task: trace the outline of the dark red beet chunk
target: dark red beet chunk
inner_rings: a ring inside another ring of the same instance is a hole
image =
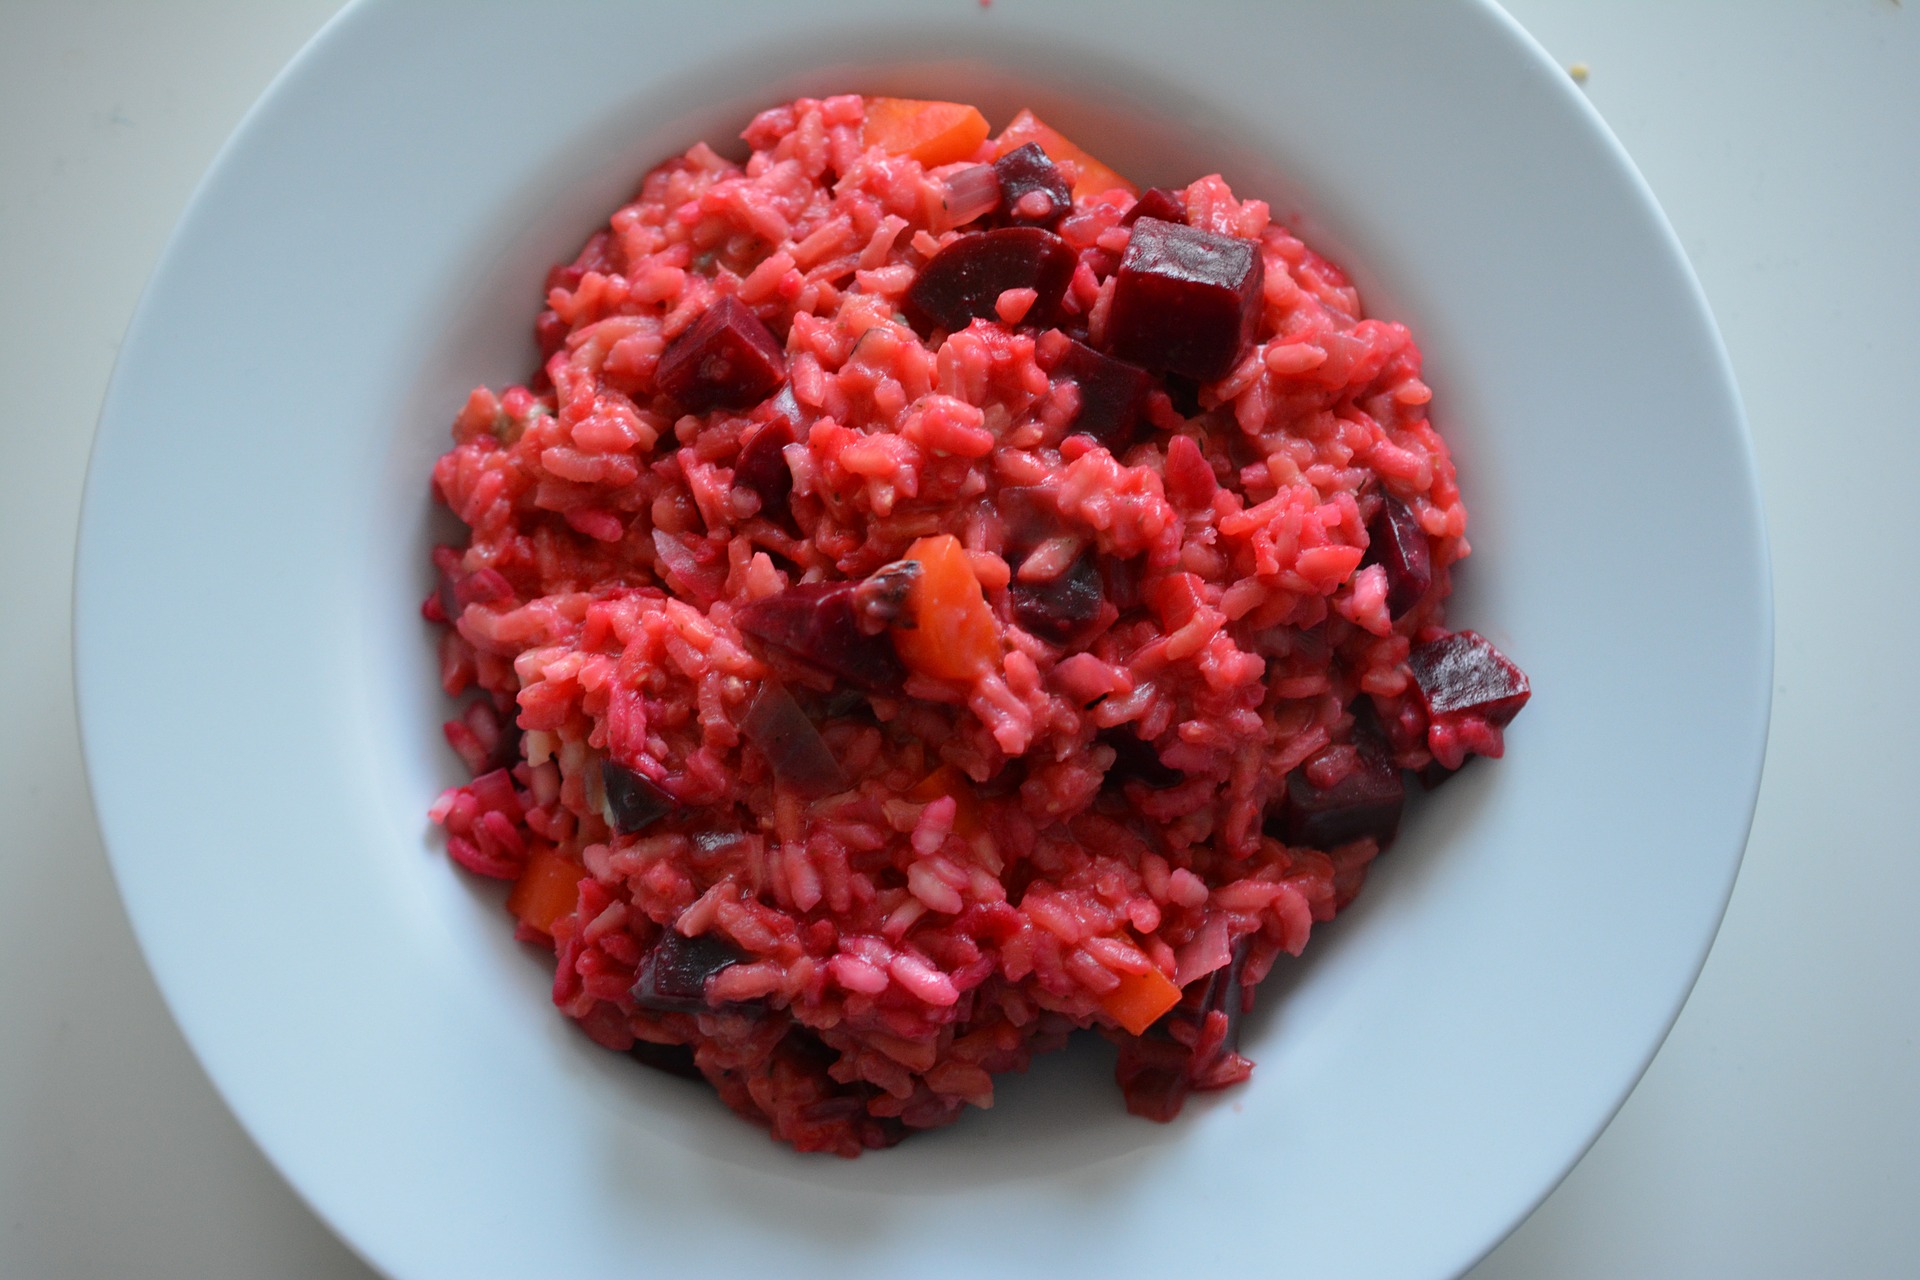
[[[1425,596],[1432,585],[1430,544],[1424,531],[1409,508],[1388,494],[1368,530],[1369,544],[1363,564],[1378,563],[1384,567],[1388,581],[1387,603],[1390,616],[1397,620]]]
[[[1099,560],[1099,567],[1106,596],[1122,615],[1141,604],[1141,573],[1143,566],[1140,559],[1122,559],[1114,556],[1102,555]]]
[[[1071,339],[1066,352],[1053,371],[1073,379],[1079,388],[1080,407],[1068,431],[1090,436],[1116,455],[1129,446],[1142,419],[1152,384],[1151,375],[1141,368],[1107,356]]]
[[[602,778],[607,820],[617,833],[628,835],[636,834],[674,811],[677,805],[673,798],[649,779],[608,757],[602,761]]]
[[[1050,489],[1042,486],[1007,486],[998,492],[996,503],[1005,532],[1007,549],[1016,555],[1022,556],[1059,530],[1061,524],[1057,505],[1052,498]]]
[[[694,1052],[691,1046],[680,1044],[662,1044],[636,1039],[628,1052],[637,1061],[644,1065],[684,1079],[699,1081],[705,1079],[696,1066]]]
[[[1327,786],[1317,785],[1310,775],[1311,765],[1289,773],[1280,837],[1289,845],[1328,849],[1370,836],[1384,847],[1396,836],[1406,795],[1402,778],[1379,739],[1362,737],[1356,744],[1359,748],[1351,771]]]
[[[1137,221],[1116,275],[1107,327],[1109,348],[1117,358],[1209,382],[1225,376],[1248,351],[1262,304],[1264,266],[1256,243],[1144,216]]]
[[[785,417],[775,417],[755,430],[742,447],[734,472],[734,483],[756,493],[761,503],[761,514],[774,521],[784,522],[788,519],[793,485],[792,474],[783,454],[784,447],[795,442],[794,431]]]
[[[769,396],[785,378],[784,355],[778,341],[753,311],[730,294],[718,300],[704,314],[666,346],[656,370],[656,387],[694,413],[716,408],[748,408]]]
[[[1065,645],[1082,635],[1101,618],[1106,603],[1099,571],[1087,557],[1081,556],[1058,578],[1045,582],[1013,582],[1010,592],[1015,619],[1029,633],[1057,644]]]
[[[811,664],[852,685],[875,693],[896,690],[905,682],[905,671],[888,634],[868,635],[860,628],[856,608],[857,582],[840,581],[804,584],[745,605],[735,617],[740,630]]]
[[[1121,225],[1130,226],[1143,216],[1173,223],[1185,223],[1187,216],[1184,202],[1179,193],[1168,188],[1151,188],[1143,194],[1122,218]]]
[[[1072,206],[1071,191],[1058,169],[1038,143],[1027,143],[996,159],[992,165],[999,180],[1002,213],[1012,224],[1051,228]]]
[[[632,992],[637,1007],[662,1012],[701,1012],[716,1008],[706,998],[706,982],[719,972],[743,961],[746,957],[725,940],[710,934],[688,939],[669,926],[640,962]]]
[[[920,271],[903,300],[905,313],[913,326],[924,335],[935,329],[959,331],[975,318],[996,318],[995,305],[1003,291],[1032,287],[1039,296],[1024,318],[1027,323],[1042,325],[1051,323],[1074,270],[1077,258],[1061,237],[1036,227],[1011,227],[962,235],[942,249]]]
[[[1115,750],[1115,758],[1106,775],[1106,784],[1116,786],[1130,779],[1137,779],[1151,789],[1160,790],[1176,786],[1185,780],[1184,773],[1166,766],[1151,743],[1143,740],[1124,728],[1103,730],[1095,740]]]
[[[1409,656],[1409,667],[1428,717],[1427,744],[1437,762],[1446,769],[1457,769],[1471,753],[1497,758],[1504,753],[1502,730],[1530,698],[1530,685],[1524,673],[1485,639],[1471,631],[1462,631],[1417,646]]]

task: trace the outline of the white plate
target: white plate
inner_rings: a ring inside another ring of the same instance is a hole
[[[1568,78],[1497,9],[1468,1],[1365,6],[841,0],[816,4],[455,6],[393,1],[357,5],[323,32],[255,109],[194,200],[130,329],[103,414],[87,493],[75,603],[82,720],[98,810],[134,926],[175,1015],[233,1109],[292,1184],[367,1259],[399,1277],[773,1274],[859,1276],[1260,1273],[1438,1277],[1470,1266],[1545,1195],[1619,1105],[1673,1019],[1710,944],[1743,848],[1764,745],[1771,657],[1768,575],[1753,467],[1728,367],[1696,282],[1649,192]],[[1256,1077],[1161,1128],[1123,1115],[1099,1052],[1071,1053],[1006,1086],[996,1110],[856,1163],[793,1156],[724,1112],[708,1094],[593,1047],[546,1004],[544,966],[512,941],[496,895],[453,870],[423,815],[456,766],[440,742],[430,637],[414,611],[429,584],[427,469],[466,390],[524,376],[538,282],[670,149],[735,133],[755,106],[834,88],[971,98],[1002,120],[1024,102],[1140,179],[1180,181],[1216,166],[1356,272],[1372,309],[1416,328],[1470,504],[1474,545],[1451,617],[1485,632],[1529,670],[1536,690],[1501,763],[1477,765],[1419,809],[1357,906],[1272,984],[1249,1032]]]

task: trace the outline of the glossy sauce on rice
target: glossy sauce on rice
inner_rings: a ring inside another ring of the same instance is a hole
[[[521,937],[555,953],[554,1002],[600,1044],[711,1082],[728,1105],[800,1149],[853,1155],[993,1103],[994,1079],[1087,1027],[1114,1039],[1128,1107],[1167,1120],[1188,1093],[1245,1079],[1234,1029],[1258,982],[1351,899],[1399,821],[1402,769],[1437,782],[1473,754],[1496,755],[1526,680],[1478,637],[1444,627],[1450,568],[1467,552],[1465,513],[1408,330],[1367,316],[1345,275],[1214,175],[1145,196],[1025,113],[995,139],[971,107],[846,96],[773,107],[751,122],[744,167],[700,145],[658,167],[571,264],[554,268],[536,330],[545,361],[525,386],[473,392],[433,473],[434,492],[471,530],[466,545],[436,551],[442,678],[449,696],[477,695],[446,731],[475,776],[433,806],[456,863],[507,881]],[[1147,237],[1237,258],[1246,326],[1222,367],[1195,378],[1141,333],[1197,331],[1201,313],[1151,314],[1155,280],[1185,307],[1185,279],[1146,260]],[[1013,273],[953,322],[932,282],[946,269],[963,293],[1002,268]],[[955,267],[995,236],[989,268]]]

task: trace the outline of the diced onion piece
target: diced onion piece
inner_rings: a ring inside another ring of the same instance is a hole
[[[1001,188],[997,172],[993,165],[974,165],[949,175],[945,181],[944,207],[949,228],[963,226],[993,211],[1001,201]]]

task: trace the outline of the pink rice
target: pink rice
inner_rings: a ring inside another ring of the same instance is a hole
[[[1420,352],[1403,326],[1366,317],[1346,276],[1214,175],[1184,189],[1189,225],[1255,242],[1264,260],[1264,311],[1251,353],[1185,407],[1156,389],[1144,438],[1117,457],[1085,436],[1065,437],[1076,391],[1042,367],[1048,336],[1017,327],[1033,298],[1002,295],[998,315],[930,345],[898,318],[916,270],[959,232],[942,225],[943,179],[965,163],[933,168],[862,145],[864,103],[852,96],[780,105],[752,121],[744,167],[700,145],[658,167],[571,264],[553,270],[537,329],[545,364],[526,386],[473,391],[433,472],[434,492],[472,531],[466,546],[439,550],[442,678],[448,695],[481,694],[446,730],[476,777],[435,804],[453,859],[473,873],[516,880],[537,856],[565,858],[579,873],[573,909],[520,935],[555,954],[554,1003],[609,1049],[678,1045],[729,1106],[798,1148],[852,1155],[993,1104],[996,1077],[1089,1027],[1120,1043],[1123,1083],[1165,1063],[1207,1062],[1162,1105],[1129,1088],[1136,1110],[1166,1118],[1184,1091],[1242,1081],[1253,1065],[1231,1049],[1183,1042],[1223,1033],[1210,1021],[1153,1037],[1129,1035],[1102,1005],[1126,978],[1152,973],[1194,992],[1238,953],[1251,986],[1357,894],[1378,841],[1290,848],[1262,827],[1290,772],[1350,743],[1359,699],[1393,729],[1419,716],[1406,665],[1411,644],[1441,631],[1449,567],[1467,552],[1465,514],[1446,447],[1428,420]],[[1005,667],[959,682],[923,676],[819,725],[850,786],[812,801],[779,783],[740,725],[773,659],[734,625],[738,609],[802,581],[864,578],[936,532],[960,537],[1003,631]],[[791,393],[813,422],[790,447],[793,528],[768,518],[731,474],[757,409],[678,415],[651,380],[668,342],[725,293],[745,301],[783,343]],[[1027,634],[1012,618],[1009,585],[1087,550],[1136,567],[1139,602],[1088,643],[1062,647]],[[1058,230],[1079,257],[1065,304],[1068,322],[1098,346],[1132,195],[1082,195]],[[743,959],[711,979],[706,1012],[659,1012],[634,1003],[640,960],[666,929],[725,940]],[[1390,620],[1383,568],[1362,560],[1383,491],[1408,507],[1431,542],[1433,586],[1411,611]],[[610,756],[668,789],[685,808],[638,835],[615,835],[603,811],[599,762]],[[1066,535],[1031,569],[1013,557],[992,495],[1009,485],[1050,490]],[[1184,779],[1164,789],[1109,778],[1115,732],[1143,740]],[[970,824],[953,798],[909,794],[942,764],[972,780]],[[1429,764],[1418,733],[1393,732],[1398,766]]]

